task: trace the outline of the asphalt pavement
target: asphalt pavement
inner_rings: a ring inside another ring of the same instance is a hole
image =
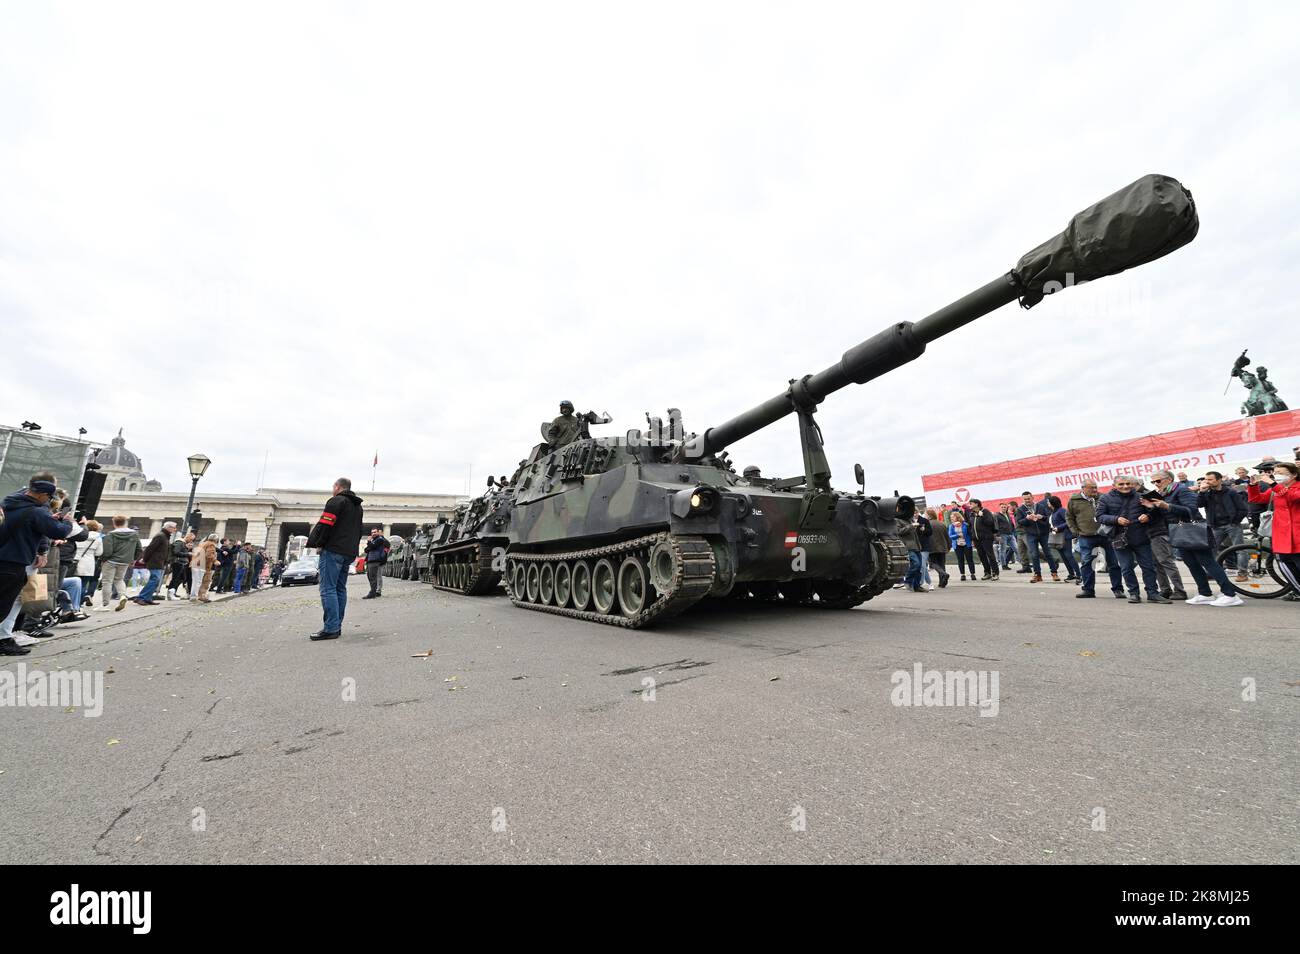
[[[389,579],[382,599],[362,601],[366,581],[353,577],[343,639],[315,644],[305,638],[321,621],[314,588],[269,590],[207,606],[174,604],[44,642],[27,657],[3,660],[0,672],[103,673],[102,715],[67,706],[0,706],[0,862],[10,863],[437,862],[882,862],[1147,863],[1300,861],[1300,606],[1276,600],[1229,608],[1074,599],[1075,587],[1008,576],[925,594],[892,591],[850,612],[757,606],[696,610],[651,630],[633,632],[517,609],[503,596],[468,599]]]

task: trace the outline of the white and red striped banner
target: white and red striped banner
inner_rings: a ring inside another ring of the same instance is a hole
[[[1286,411],[1272,414],[975,467],[922,476],[922,483],[929,505],[936,506],[975,498],[990,506],[1030,490],[1036,498],[1049,491],[1065,499],[1086,479],[1095,480],[1104,491],[1118,475],[1145,476],[1156,470],[1186,471],[1194,480],[1208,470],[1223,470],[1225,465],[1256,461],[1267,455],[1291,461],[1293,448],[1300,444],[1300,411]]]

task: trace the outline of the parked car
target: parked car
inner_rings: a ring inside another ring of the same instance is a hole
[[[298,584],[319,584],[319,574],[318,557],[313,555],[295,561],[286,567],[280,579],[280,586],[288,586]]]

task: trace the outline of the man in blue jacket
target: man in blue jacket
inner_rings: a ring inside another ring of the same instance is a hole
[[[1096,512],[1098,523],[1116,528],[1111,542],[1119,560],[1122,576],[1127,587],[1129,603],[1141,603],[1137,578],[1134,569],[1135,564],[1141,568],[1144,586],[1149,602],[1168,604],[1172,602],[1160,593],[1147,526],[1152,522],[1135,489],[1137,484],[1131,477],[1120,476],[1115,479],[1114,488],[1100,499]]]
[[[34,565],[42,539],[61,540],[73,535],[76,529],[71,519],[60,519],[50,512],[49,505],[57,490],[56,478],[48,472],[32,475],[26,489],[10,495],[3,500],[4,521],[0,528],[0,619],[7,617],[27,581],[28,567]],[[11,636],[0,640],[0,655],[26,655],[30,650],[19,646]]]
[[[1040,553],[1047,558],[1053,580],[1059,581],[1055,557],[1049,551],[1046,544],[1050,529],[1050,513],[1045,504],[1036,506],[1032,495],[1028,490],[1021,494],[1022,502],[1015,513],[1017,526],[1022,531],[1033,575],[1030,582],[1039,584],[1042,580]]]

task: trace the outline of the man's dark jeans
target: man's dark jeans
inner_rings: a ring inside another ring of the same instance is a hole
[[[1024,537],[1034,575],[1042,576],[1040,554],[1046,558],[1052,573],[1056,573],[1058,566],[1057,560],[1047,547],[1047,537],[1036,532],[1025,532]]]
[[[1115,594],[1122,594],[1123,590],[1122,575],[1114,549],[1106,538],[1099,536],[1079,536],[1081,565],[1080,570],[1082,592],[1095,593],[1094,552],[1099,549],[1104,552],[1112,590]]]
[[[347,597],[348,569],[352,561],[339,554],[326,550],[320,553],[318,565],[319,588],[324,618],[324,632],[340,633],[346,609]]]
[[[1139,591],[1137,577],[1134,569],[1135,565],[1141,568],[1144,587],[1149,597],[1159,595],[1159,587],[1155,567],[1154,556],[1149,541],[1138,544],[1132,544],[1123,548],[1114,548],[1118,556],[1123,579],[1130,595],[1137,595]]]

